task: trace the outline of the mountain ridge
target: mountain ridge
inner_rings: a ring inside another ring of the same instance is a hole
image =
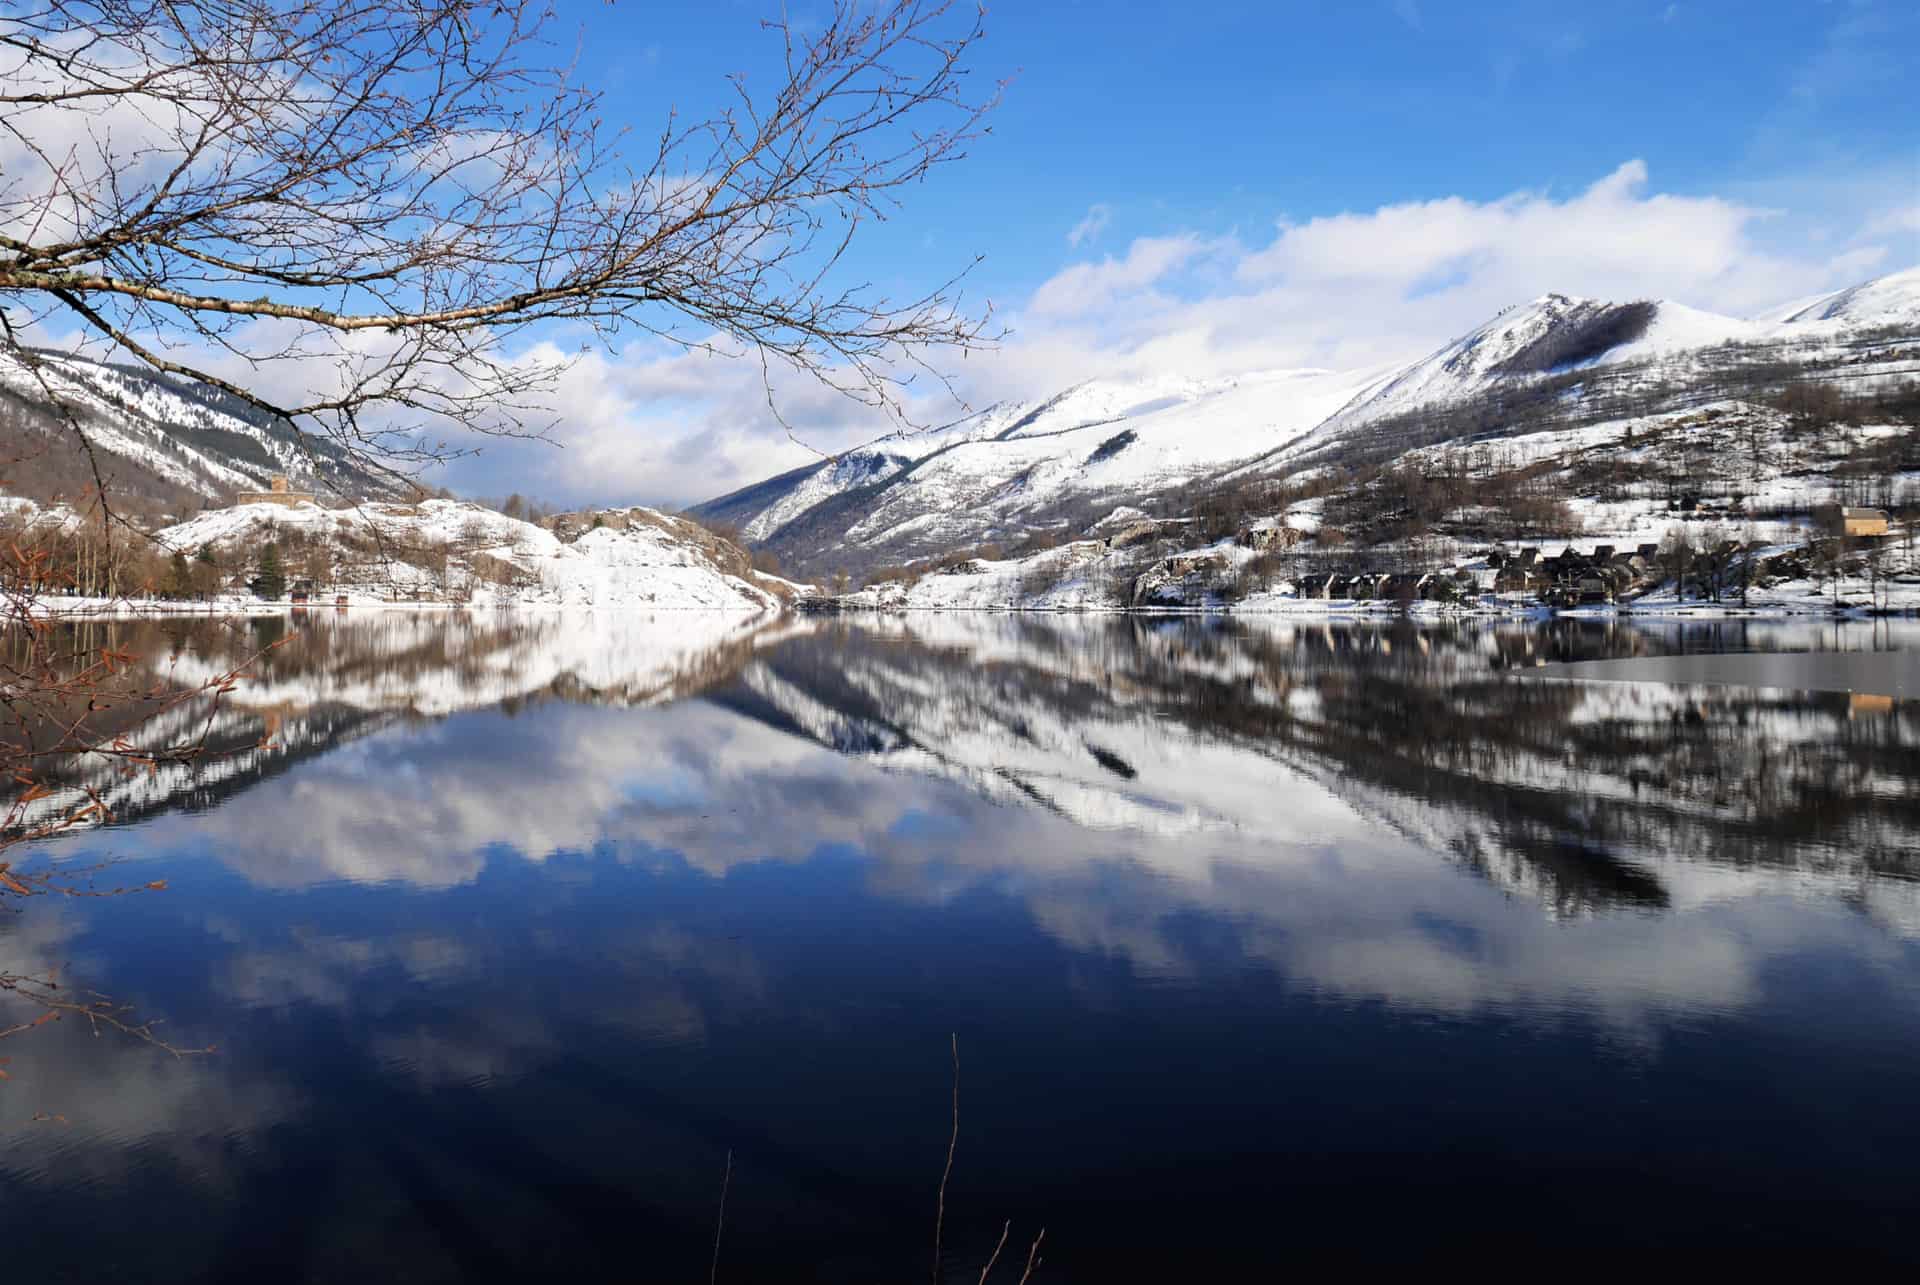
[[[1649,412],[1721,398],[1769,397],[1797,378],[1835,379],[1860,388],[1920,370],[1920,354],[1902,348],[1920,339],[1920,267],[1791,304],[1756,318],[1726,317],[1664,300],[1605,301],[1551,293],[1509,308],[1418,360],[1380,371],[1268,370],[1204,381],[1167,373],[1140,380],[1085,380],[1047,398],[993,405],[944,430],[887,440],[738,489],[688,509],[696,517],[728,524],[805,575],[931,558],[989,541],[1009,546],[1047,533],[1070,538],[1122,506],[1171,508],[1182,491],[1324,468],[1343,458],[1388,458],[1451,436],[1513,436],[1568,419],[1591,419],[1615,402]]]
[[[351,499],[396,499],[417,488],[377,466],[355,458],[339,444],[295,429],[218,389],[159,372],[50,351],[18,352],[0,348],[0,446],[8,460],[7,491],[43,503],[74,496],[95,483],[94,466],[118,494],[153,499],[176,509],[194,500],[224,500],[237,492],[266,490],[275,475],[287,476],[295,487]],[[77,426],[85,436],[91,461],[55,449]]]

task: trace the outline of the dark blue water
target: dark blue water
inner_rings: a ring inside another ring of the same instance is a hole
[[[1010,1221],[997,1279],[1016,1280],[1042,1227],[1040,1281],[1222,1279],[1373,1265],[1843,1265],[1920,1258],[1920,705],[1841,692],[1537,680],[1537,662],[1820,647],[1880,652],[1920,641],[1895,627],[1281,626],[965,617],[755,629],[682,618],[394,618],[305,620],[215,718],[214,755],[193,772],[129,782],[74,764],[70,782],[111,789],[117,822],[15,859],[77,868],[111,857],[113,882],[167,881],[167,891],[85,901],[33,899],[0,922],[0,970],[48,971],[129,1004],[176,1046],[219,1045],[188,1059],[69,1020],[0,1042],[0,1226],[13,1280],[706,1280],[728,1155],[719,1280],[927,1280],[959,1051],[959,1126],[943,1236],[947,1279],[974,1281]],[[186,675],[244,652],[249,639],[129,625],[121,642]]]

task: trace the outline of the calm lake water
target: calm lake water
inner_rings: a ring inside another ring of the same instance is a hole
[[[950,1038],[959,1044],[959,1136],[946,1203],[947,1279],[974,1281],[1009,1219],[1004,1281],[1045,1227],[1039,1281],[1247,1279],[1388,1261],[1543,1267],[1915,1260],[1920,1247],[1920,709],[1907,667],[1920,630],[1882,624],[1301,624],[960,615],[743,627],[700,616],[316,616],[231,629],[144,623],[111,631],[175,681],[195,680],[290,632],[212,718],[207,761],[130,780],[76,764],[67,780],[106,791],[117,823],[50,843],[23,863],[121,861],[113,881],[167,880],[168,891],[93,901],[38,899],[0,922],[0,969],[58,968],[218,1053],[185,1061],[66,1022],[0,1044],[0,1231],[13,1281],[706,1280],[730,1154],[719,1280],[926,1280],[954,1104]]]

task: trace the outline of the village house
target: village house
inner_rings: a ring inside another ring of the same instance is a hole
[[[1845,535],[1849,537],[1883,537],[1889,535],[1889,516],[1884,509],[1849,507],[1842,510]]]

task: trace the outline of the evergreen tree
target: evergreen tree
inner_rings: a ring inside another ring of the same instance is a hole
[[[283,596],[286,590],[286,577],[277,543],[268,543],[262,551],[259,566],[259,572],[254,582],[254,590],[258,597],[269,600],[277,600]]]
[[[220,572],[211,544],[203,544],[198,551],[191,572],[191,586],[194,593],[201,597],[211,597],[217,594],[222,585]]]
[[[192,593],[191,571],[185,553],[181,551],[175,551],[172,556],[168,577],[163,590],[164,595],[169,598],[178,599],[187,597]]]

